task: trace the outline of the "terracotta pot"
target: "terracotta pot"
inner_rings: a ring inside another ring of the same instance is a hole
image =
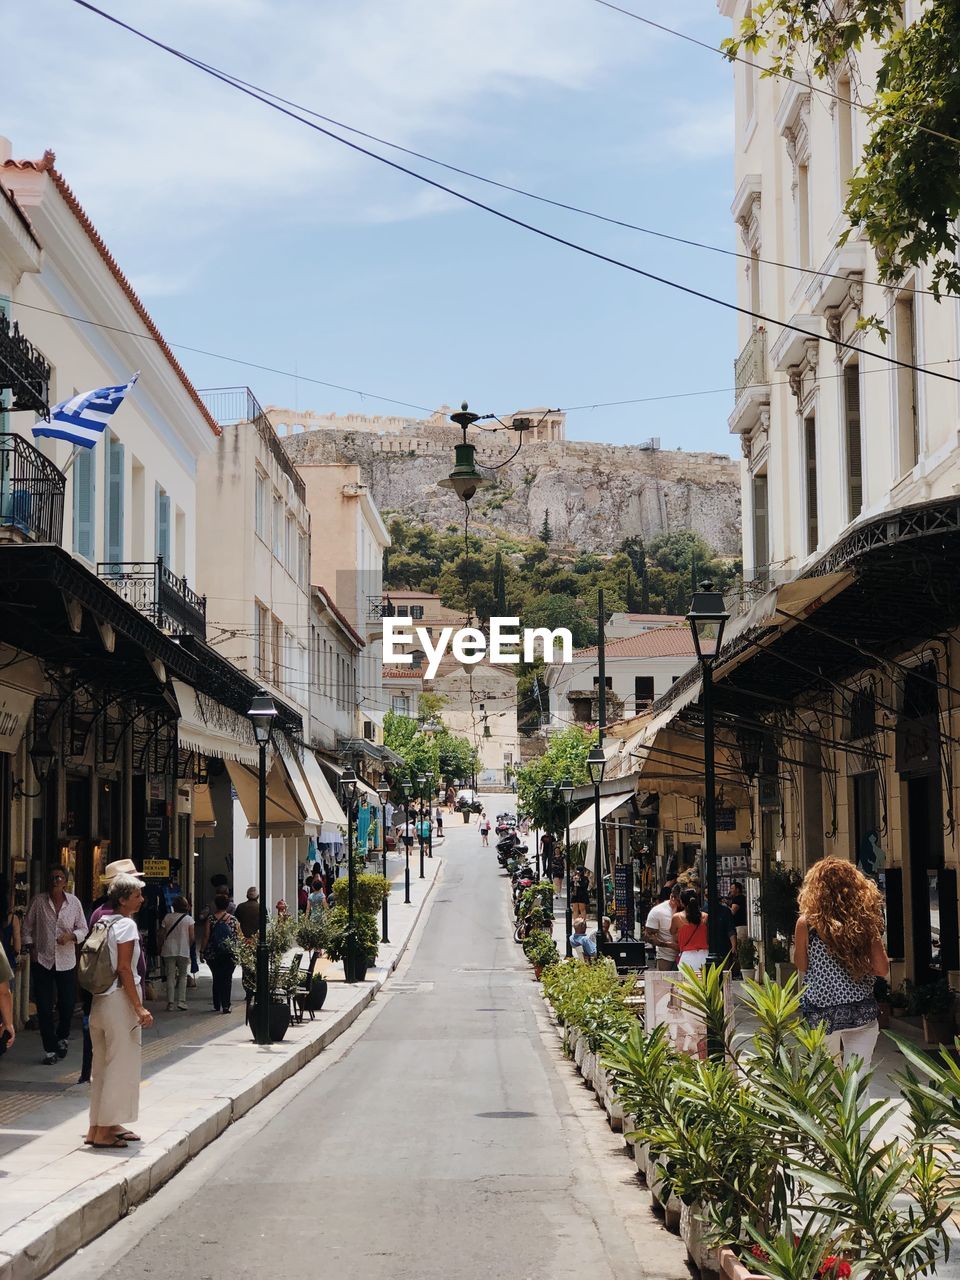
[[[742,1262],[736,1252],[729,1248],[721,1248],[719,1252],[720,1274],[728,1280],[768,1280],[768,1278],[751,1271],[749,1267]]]
[[[536,980],[540,980],[542,973],[542,965],[533,965],[534,976]]]
[[[946,1014],[922,1015],[924,1040],[927,1045],[948,1044],[953,1042],[955,1031],[954,1017],[952,1013]]]

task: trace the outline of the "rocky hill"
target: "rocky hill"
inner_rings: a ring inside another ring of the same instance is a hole
[[[739,466],[726,455],[669,451],[572,441],[526,442],[515,459],[508,461],[518,442],[514,432],[483,437],[475,431],[479,464],[494,483],[480,491],[471,503],[471,526],[477,533],[487,528],[525,537],[536,537],[547,513],[554,541],[597,552],[612,550],[626,537],[640,535],[647,541],[659,533],[693,529],[724,556],[740,554]],[[454,446],[460,438],[456,428],[439,426],[412,433],[375,435],[369,432],[319,429],[285,437],[282,442],[295,463],[357,462],[382,513],[398,512],[441,529],[463,520],[463,506],[453,493],[436,486],[452,469]]]

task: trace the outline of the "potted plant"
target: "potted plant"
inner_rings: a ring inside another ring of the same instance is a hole
[[[298,1001],[302,1007],[316,1012],[322,1009],[328,990],[327,981],[320,975],[315,973],[316,965],[325,942],[325,929],[322,919],[313,919],[304,915],[298,922],[296,930],[296,941],[310,956],[307,974],[307,985],[303,988]]]
[[[285,912],[279,912],[269,918],[266,935],[268,958],[269,1030],[271,1040],[277,1042],[284,1038],[290,1022],[290,996],[300,983],[299,969],[295,974],[286,958],[296,941],[296,921]],[[250,1017],[251,1026],[256,1026],[256,940],[237,939],[232,945],[235,957],[241,966],[244,988],[252,1002]]]
[[[559,962],[559,954],[555,943],[551,934],[543,930],[534,930],[523,942],[523,950],[529,962],[533,966],[535,977],[539,980],[544,969]]]
[[[737,951],[738,964],[743,978],[756,981],[758,951],[756,941],[749,937],[739,940]]]
[[[770,954],[765,967],[767,972],[774,970],[778,984],[782,985],[786,983],[790,976],[796,972],[795,966],[790,961],[790,955],[788,943],[782,936],[775,936],[771,943],[769,950]]]
[[[930,1045],[952,1043],[955,1035],[955,992],[950,988],[947,980],[944,978],[918,988],[916,994],[918,1011],[921,1015],[925,1042]]]
[[[376,961],[379,944],[379,929],[375,915],[355,910],[352,932],[356,940],[355,960],[356,966],[352,975],[344,975],[356,982],[364,980],[368,967]],[[342,962],[346,965],[349,939],[351,932],[347,908],[338,905],[325,912],[322,921],[324,928],[324,949],[332,960]]]
[[[909,998],[907,993],[903,986],[891,990],[889,999],[892,1015],[901,1019],[906,1016],[908,1011]]]
[[[390,893],[390,881],[382,875],[369,873],[362,873],[355,876],[355,909],[368,914],[375,914],[381,909],[384,898]],[[349,897],[349,878],[342,875],[333,883],[334,906],[347,908]]]

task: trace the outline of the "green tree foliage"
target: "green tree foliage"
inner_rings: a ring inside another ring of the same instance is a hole
[[[564,828],[565,808],[556,795],[543,795],[544,782],[558,783],[567,779],[579,786],[589,781],[586,760],[590,748],[597,740],[597,731],[573,725],[551,737],[547,750],[544,754],[518,769],[516,776],[520,809],[529,816],[534,826],[559,834]]]
[[[437,780],[459,782],[471,779],[477,766],[477,753],[469,739],[451,733],[445,726],[437,733],[425,733],[421,721],[389,711],[384,719],[384,739],[386,746],[401,756],[404,764],[396,769],[395,778],[413,778],[430,771]]]
[[[552,533],[549,518],[549,512],[545,510],[542,524],[539,536],[541,541],[545,544],[549,544],[552,540]]]
[[[842,65],[852,66],[852,98],[863,106],[865,145],[858,168],[848,186],[845,210],[849,225],[844,238],[862,233],[874,248],[882,277],[898,282],[914,264],[931,263],[933,292],[960,293],[956,221],[960,211],[960,74],[960,6],[956,0],[928,0],[905,27],[901,0],[852,0],[845,4],[823,4],[818,0],[755,0],[736,37],[723,44],[731,55],[766,53],[769,71],[790,76],[799,71],[827,79]],[[875,87],[859,83],[857,55],[867,42],[877,45],[881,63]]]

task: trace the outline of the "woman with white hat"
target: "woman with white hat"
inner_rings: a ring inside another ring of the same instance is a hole
[[[115,874],[109,885],[108,901],[116,920],[109,916],[107,941],[115,979],[106,992],[94,995],[89,1022],[93,1051],[90,1121],[86,1142],[96,1148],[123,1148],[140,1138],[127,1127],[138,1117],[141,1064],[141,1030],[154,1024],[152,1014],[145,1008],[137,971],[141,951],[139,931],[133,918],[143,902],[143,880],[126,872]]]

